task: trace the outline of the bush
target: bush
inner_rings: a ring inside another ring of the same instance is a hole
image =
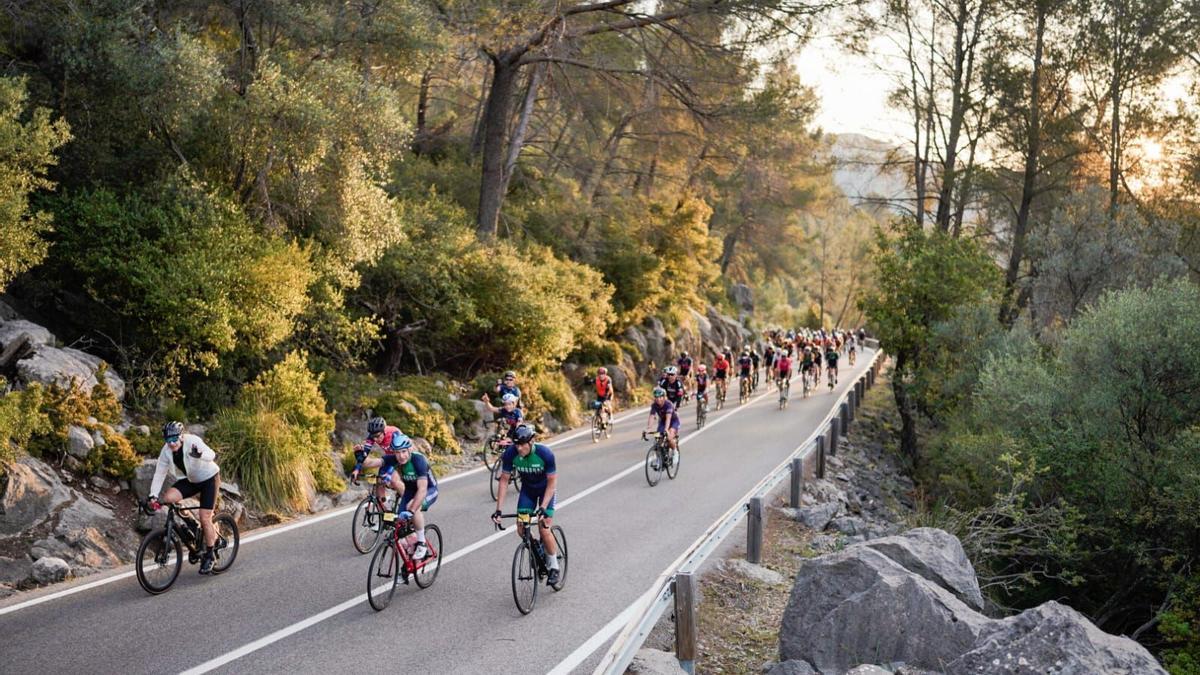
[[[50,431],[50,419],[43,409],[44,391],[40,385],[34,384],[24,390],[9,392],[0,397],[0,474],[2,474],[4,466],[14,460],[18,453],[26,450],[31,438]],[[0,378],[0,388],[5,383]]]
[[[312,452],[304,445],[307,440],[303,429],[289,422],[287,415],[263,405],[242,405],[219,413],[209,434],[222,451],[219,459],[223,471],[237,480],[241,489],[252,503],[269,512],[303,511],[309,507],[308,493],[314,487]]]
[[[374,408],[375,414],[384,417],[388,423],[397,427],[410,437],[420,437],[425,439],[438,449],[457,454],[462,451],[445,414],[432,408],[417,396],[399,391],[391,391],[383,394],[376,402]]]
[[[103,473],[115,478],[128,480],[134,478],[135,470],[143,462],[130,440],[125,436],[116,432],[110,427],[104,425],[99,428],[105,440],[105,444],[94,448],[85,461],[85,470],[91,474],[98,474]]]
[[[562,423],[568,426],[576,426],[582,422],[580,401],[573,392],[565,376],[559,371],[550,371],[536,375],[533,379],[535,388],[551,414]]]

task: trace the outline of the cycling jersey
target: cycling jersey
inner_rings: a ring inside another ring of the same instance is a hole
[[[159,495],[167,473],[173,466],[175,474],[194,484],[201,484],[219,473],[219,468],[215,461],[216,454],[198,435],[184,433],[180,436],[181,446],[178,452],[172,451],[168,445],[164,443],[157,462],[150,489],[150,495]]]
[[[838,352],[832,350],[826,353],[826,358],[827,364],[829,369],[836,369],[837,367],[839,356]]]
[[[666,391],[668,400],[677,406],[681,402],[684,389],[684,384],[682,380],[678,378],[672,384],[668,378],[664,378],[659,381],[658,386],[662,388]]]
[[[425,511],[436,501],[438,492],[436,479],[426,458],[421,452],[411,451],[409,461],[399,468],[400,477],[404,485],[404,493],[400,505],[400,510],[412,510],[407,507],[418,490],[418,480],[424,477],[427,481],[426,494],[420,508]]]
[[[810,354],[806,354],[802,361],[802,368],[807,371],[811,369],[815,364]]]
[[[777,371],[781,377],[787,377],[790,373],[792,365],[791,359],[785,356],[781,356],[776,362],[775,366]]]
[[[613,393],[613,387],[611,377],[606,375],[596,377],[595,388],[598,399],[602,401],[606,400],[612,397]]]
[[[509,425],[508,435],[512,437],[515,432],[516,427],[525,420],[521,408],[515,408],[510,411],[506,408],[501,408],[497,414],[498,418]]]
[[[748,376],[753,366],[753,361],[750,356],[746,355],[739,357],[738,364],[742,375]]]
[[[396,427],[390,425],[385,427],[384,432],[384,436],[381,442],[377,443],[369,436],[363,443],[363,448],[368,454],[374,449],[380,450],[386,457],[394,454],[408,437]]]
[[[757,352],[752,352],[750,356],[753,363],[753,366],[756,370],[759,366],[761,358]]]
[[[707,388],[709,377],[707,373],[703,374],[697,374],[696,379],[696,392],[698,395],[704,393]]]
[[[688,357],[678,359],[677,364],[681,375],[687,375],[690,371],[693,364],[693,359]]]
[[[502,472],[511,474],[515,471],[521,476],[521,492],[538,493],[544,492],[547,485],[547,478],[556,474],[556,464],[554,455],[547,446],[535,442],[528,455],[524,457],[520,455],[515,445],[508,448],[501,456]]]
[[[520,405],[521,393],[520,388],[515,385],[509,385],[501,383],[497,389],[497,397],[502,401],[504,396],[507,394],[513,394],[518,400],[518,405]]]
[[[675,429],[680,428],[680,421],[674,405],[668,400],[660,404],[656,402],[651,405],[650,414],[658,416],[658,433],[664,433],[668,426]]]

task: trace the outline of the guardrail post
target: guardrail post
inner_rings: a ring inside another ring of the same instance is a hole
[[[699,597],[697,580],[692,572],[678,572],[674,578],[676,649],[676,654],[682,668],[690,675],[694,675],[698,640],[697,601]]]
[[[849,436],[850,406],[848,402],[844,401],[840,404],[839,410],[839,414],[841,425],[841,431],[843,436]]]
[[[837,415],[830,420],[829,443],[829,455],[836,456],[842,428],[840,418]]]
[[[761,562],[761,558],[764,524],[764,506],[762,497],[752,497],[749,502],[747,532],[747,552],[746,557],[747,561],[756,564]]]
[[[827,448],[827,444],[829,436],[822,434],[817,437],[817,456],[816,477],[819,479],[825,479],[825,464]]]
[[[796,457],[791,460],[790,505],[793,508],[799,508],[800,504],[800,498],[803,487],[803,473],[804,469],[802,457]]]

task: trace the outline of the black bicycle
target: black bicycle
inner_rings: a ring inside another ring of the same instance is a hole
[[[705,425],[708,411],[708,402],[706,394],[697,394],[696,424],[698,429],[703,427]]]
[[[384,502],[378,495],[378,486],[382,484],[377,473],[366,497],[360,502],[355,511],[352,526],[352,540],[357,551],[362,554],[370,553],[378,543],[384,528],[383,523],[383,517],[386,510]],[[359,484],[355,479],[354,484]]]
[[[136,554],[135,569],[138,582],[146,592],[157,595],[166,592],[176,581],[182,568],[183,550],[186,546],[189,564],[197,564],[201,559],[204,547],[202,527],[196,518],[185,516],[183,512],[198,511],[200,507],[180,507],[174,504],[168,504],[165,526],[151,531],[143,537]],[[235,520],[230,514],[214,514],[213,523],[217,533],[212,574],[220,574],[230,568],[236,558],[240,542],[240,534]],[[146,500],[141,500],[138,507],[147,515],[154,515]]]
[[[611,438],[613,424],[611,414],[608,410],[603,401],[597,400],[592,401],[593,416],[591,422],[591,438],[593,443],[597,443],[602,438]]]
[[[533,610],[537,596],[538,588],[549,575],[549,567],[547,563],[547,553],[541,540],[544,535],[541,516],[529,514],[502,514],[500,518],[517,518],[523,525],[521,539],[514,554],[511,577],[513,597],[519,611],[523,614],[528,614]],[[568,549],[564,531],[560,526],[556,525],[549,528],[557,546],[557,558],[559,565],[558,583],[550,586],[556,593],[565,587],[568,569]],[[536,539],[530,531],[536,528],[540,534]],[[504,530],[503,525],[496,523],[497,529]]]
[[[484,464],[489,470],[493,469],[504,449],[503,441],[507,438],[508,424],[502,420],[496,420],[494,423],[494,429],[492,433],[486,441],[482,450]]]
[[[645,473],[647,481],[651,487],[655,486],[660,480],[664,470],[672,480],[677,477],[680,461],[680,454],[678,450],[670,447],[666,433],[656,433],[654,435],[654,443],[647,453],[645,464]],[[642,431],[642,441],[649,440],[648,432]]]

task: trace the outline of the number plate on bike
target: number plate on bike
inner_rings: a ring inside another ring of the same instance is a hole
[[[392,512],[387,512],[383,514],[383,518],[384,522],[390,523],[395,522],[396,518],[396,514]]]

